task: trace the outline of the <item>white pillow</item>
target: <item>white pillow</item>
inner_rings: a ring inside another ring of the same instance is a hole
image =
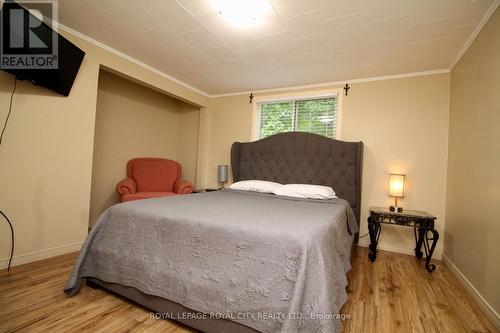
[[[246,191],[258,192],[263,193],[273,193],[273,191],[282,186],[282,184],[268,181],[256,180],[244,180],[246,181],[241,181],[234,183],[230,185],[230,189]]]
[[[300,184],[286,184],[288,185],[283,185],[276,189],[273,193],[278,195],[303,198],[320,199],[329,199],[336,198],[336,195],[334,191],[331,187],[318,185]]]

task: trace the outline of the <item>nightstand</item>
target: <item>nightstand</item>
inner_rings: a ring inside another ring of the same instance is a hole
[[[207,192],[218,191],[219,189],[208,188],[206,189],[197,189],[192,192],[194,193],[203,193]]]
[[[368,219],[368,227],[370,236],[369,257],[372,262],[376,260],[378,240],[381,232],[381,224],[386,224],[413,227],[416,245],[415,250],[415,256],[420,259],[423,257],[422,244],[425,252],[425,267],[430,272],[434,271],[436,266],[430,263],[432,256],[439,238],[439,234],[434,228],[435,217],[425,212],[419,211],[406,210],[402,212],[391,212],[388,208],[376,207],[371,207]]]

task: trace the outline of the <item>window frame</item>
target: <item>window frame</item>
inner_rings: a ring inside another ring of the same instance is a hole
[[[252,106],[252,141],[260,140],[261,104],[279,102],[293,102],[303,100],[326,98],[337,98],[337,124],[336,133],[337,135],[336,140],[341,140],[342,107],[343,101],[343,95],[340,88],[336,89],[333,89],[317,91],[311,91],[299,93],[284,94],[276,95],[256,96],[253,101]]]

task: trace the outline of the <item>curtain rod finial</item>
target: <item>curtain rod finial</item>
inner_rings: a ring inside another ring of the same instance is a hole
[[[348,92],[351,87],[350,87],[348,83],[346,83],[343,89],[345,90],[345,96],[348,96]]]

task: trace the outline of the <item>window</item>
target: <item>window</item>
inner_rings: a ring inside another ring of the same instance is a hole
[[[258,138],[264,138],[279,133],[293,131],[300,131],[314,133],[331,138],[337,138],[337,97],[324,97],[320,98],[314,98],[269,102],[261,102],[258,106],[260,109],[259,133]]]

